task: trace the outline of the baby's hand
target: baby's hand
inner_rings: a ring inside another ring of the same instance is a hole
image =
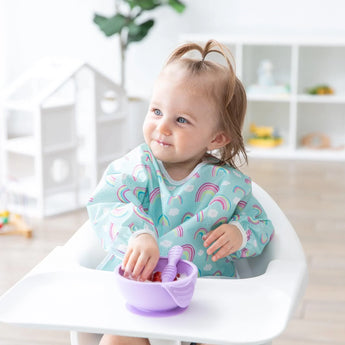
[[[241,231],[234,225],[230,224],[222,224],[222,225],[203,236],[204,244],[205,247],[208,247],[207,252],[208,256],[214,254],[212,257],[212,261],[216,261],[229,255],[237,251],[241,247],[243,239]]]
[[[152,235],[146,234],[145,233],[139,235],[131,240],[130,242],[122,264],[122,268],[125,272],[125,277],[131,276],[135,279],[140,279],[138,280],[144,281],[148,279],[152,273],[158,261],[160,255],[158,246],[156,241]]]

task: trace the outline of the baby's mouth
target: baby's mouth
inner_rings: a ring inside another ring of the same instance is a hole
[[[161,140],[157,139],[156,141],[155,139],[156,143],[157,143],[161,146],[166,147],[168,147],[172,145]]]

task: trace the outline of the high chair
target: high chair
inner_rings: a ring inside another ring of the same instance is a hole
[[[183,342],[199,342],[230,345],[241,344],[253,345],[270,344],[285,328],[305,290],[307,279],[307,264],[301,244],[293,228],[279,207],[261,187],[253,183],[253,193],[265,209],[275,228],[275,235],[262,254],[257,257],[238,260],[236,266],[240,279],[198,279],[190,306],[182,314],[158,318],[136,315],[127,310],[124,299],[119,292],[112,272],[99,271],[94,269],[105,255],[98,239],[87,221],[65,245],[54,249],[46,258],[5,294],[0,299],[0,322],[29,327],[71,331],[71,345],[97,345],[100,338],[99,334],[106,333],[150,338],[151,343],[156,345],[171,344],[177,345]]]

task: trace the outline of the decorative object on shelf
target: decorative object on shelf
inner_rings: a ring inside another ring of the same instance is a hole
[[[1,99],[1,107],[5,115],[1,117],[2,155],[1,174],[6,191],[11,196],[7,208],[12,212],[24,214],[14,201],[20,198],[26,198],[27,206],[24,211],[29,215],[41,217],[60,213],[83,207],[88,194],[95,188],[106,165],[128,151],[128,120],[126,116],[128,103],[124,90],[110,79],[85,62],[74,59],[48,58],[39,61],[31,68],[5,89]],[[15,131],[13,125],[15,121],[27,124],[27,128],[20,127],[20,132]]]
[[[273,65],[271,61],[269,60],[262,60],[260,63],[257,73],[258,75],[258,85],[262,87],[271,87],[275,85],[275,82],[273,74]]]
[[[250,95],[270,95],[277,96],[288,95],[290,92],[290,87],[287,85],[277,85],[275,81],[274,75],[273,73],[274,67],[271,61],[266,59],[261,61],[257,71],[258,79],[256,84],[250,85],[247,89],[247,93]]]
[[[147,12],[155,9],[161,6],[169,6],[177,12],[182,13],[185,9],[185,4],[178,0],[115,0],[115,13],[112,17],[107,17],[97,14],[94,15],[93,21],[108,38],[116,34],[119,34],[120,50],[121,85],[125,90],[126,84],[125,75],[126,55],[129,44],[133,42],[138,42],[145,38],[155,22],[153,19],[148,19],[145,15]],[[139,21],[142,14],[146,21]]]
[[[336,150],[343,150],[345,145],[341,145],[336,147],[332,146],[330,137],[327,135],[323,133],[319,132],[314,132],[306,135],[302,138],[301,142],[302,146],[310,149],[319,150],[325,149]]]
[[[303,146],[312,149],[321,149],[330,148],[331,145],[329,136],[326,135],[322,133],[309,133],[303,137],[301,141],[302,145]]]
[[[23,235],[27,238],[31,238],[32,236],[32,230],[26,223],[20,215],[11,213],[7,210],[5,210],[0,212],[0,235],[17,235],[15,234]]]
[[[330,95],[334,94],[334,90],[329,85],[323,84],[322,85],[318,85],[307,89],[306,92],[311,95]]]
[[[248,139],[248,144],[253,146],[265,148],[270,148],[278,146],[282,144],[283,140],[276,129],[274,127],[268,126],[256,126],[253,122],[250,126],[250,131],[253,135],[252,137]]]

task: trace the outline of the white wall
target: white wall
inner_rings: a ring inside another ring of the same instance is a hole
[[[171,50],[175,47],[181,33],[210,33],[210,38],[218,33],[224,34],[239,33],[300,33],[345,35],[345,0],[291,0],[287,1],[267,0],[185,0],[188,9],[181,16],[166,7],[158,10],[154,13],[157,23],[147,38],[143,42],[133,44],[129,49],[128,64],[128,89],[131,94],[149,96],[154,79]],[[84,59],[114,79],[118,80],[118,63],[117,38],[106,38],[91,21],[94,11],[106,14],[112,14],[114,0],[0,0],[0,30],[0,87],[4,86],[32,64],[36,60],[43,56],[70,56]]]

